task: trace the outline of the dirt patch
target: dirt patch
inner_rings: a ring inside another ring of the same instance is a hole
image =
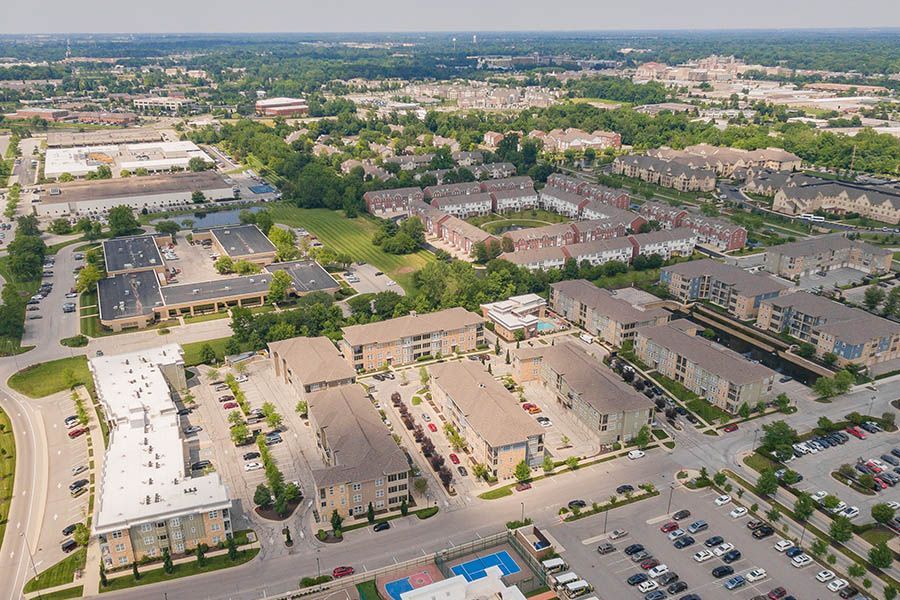
[[[415,268],[407,266],[406,267],[402,267],[398,269],[397,269],[396,273],[401,274],[406,274],[414,272]]]

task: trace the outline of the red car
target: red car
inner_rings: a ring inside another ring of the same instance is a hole
[[[78,429],[74,429],[68,433],[69,438],[74,438],[78,437],[86,432],[86,428],[76,428]]]
[[[770,600],[778,600],[782,598],[786,595],[786,591],[784,587],[776,587],[769,592],[767,596]]]
[[[640,564],[640,567],[644,570],[648,570],[657,566],[660,564],[658,560],[654,559],[647,559]]]
[[[846,429],[847,433],[859,439],[866,439],[866,434],[855,427],[849,425]]]
[[[888,487],[887,485],[882,479],[878,477],[874,477],[875,484],[881,488],[881,489],[885,489]]]
[[[332,576],[335,578],[351,575],[354,573],[354,568],[350,566],[341,566],[333,569]]]
[[[456,454],[452,454],[452,452],[449,456],[450,459],[453,464],[458,464],[461,462],[460,461]]]
[[[733,432],[738,430],[739,428],[737,424],[730,424],[726,426],[722,429],[726,432]]]
[[[438,431],[437,426],[433,423],[429,423],[428,426],[429,430],[433,432],[437,432]]]
[[[521,492],[529,489],[532,487],[530,483],[520,483],[515,487],[516,491],[517,491]]]
[[[524,403],[522,406],[523,410],[527,411],[531,409],[532,407],[536,407],[535,406],[533,403]]]
[[[239,407],[237,406],[239,405],[235,402],[228,402],[223,405],[224,410],[225,409],[231,409]]]
[[[668,533],[675,530],[679,528],[678,524],[674,522],[670,522],[665,524],[660,528],[660,531],[664,533]]]

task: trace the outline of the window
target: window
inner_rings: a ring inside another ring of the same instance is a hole
[[[194,527],[193,526],[190,530],[191,534],[196,534],[196,528]]]
[[[345,485],[341,484],[343,485],[340,485],[340,493],[343,494],[345,493]]]
[[[361,495],[359,494],[355,494],[353,497],[353,502],[356,503],[361,502]]]
[[[118,558],[118,562],[120,565],[124,565],[128,563],[128,557],[126,556],[121,556]]]
[[[221,542],[221,537],[219,536],[214,536],[212,539],[212,543],[215,544],[217,544]]]
[[[147,555],[151,557],[155,557],[157,555],[158,551],[156,548],[151,548],[147,551]]]
[[[170,525],[173,527],[179,527],[181,524],[181,520],[179,517],[175,517],[170,520]]]
[[[384,495],[384,491],[383,489],[381,490],[376,490],[376,497],[379,498],[383,497]]]
[[[125,550],[125,544],[121,543],[117,543],[114,548],[116,553],[124,552]]]
[[[148,532],[152,530],[152,525],[148,523],[145,523],[141,525],[140,531],[143,532]]]
[[[191,521],[194,519],[194,515],[192,514],[190,516],[189,514],[187,518],[190,522]]]
[[[208,518],[213,519],[218,518],[218,512],[217,510],[213,510],[208,513]]]
[[[217,523],[212,523],[210,526],[210,531],[219,531],[221,528],[219,524]]]
[[[173,538],[176,539],[181,539],[183,538],[183,534],[182,531],[178,530],[177,530],[173,532]]]
[[[151,536],[146,536],[143,538],[143,542],[145,546],[149,546],[153,544],[155,539]]]
[[[361,484],[359,483],[353,483],[352,486],[353,491],[360,491],[361,489]]]
[[[124,536],[123,535],[121,531],[116,531],[112,532],[111,537],[113,539],[120,539]]]
[[[384,507],[384,501],[381,500],[376,502],[376,508],[380,508],[379,509]]]
[[[375,485],[379,487],[384,485],[384,478],[379,478],[375,480]]]
[[[328,493],[329,495],[333,495],[334,491],[334,487],[333,486],[328,488]]]
[[[185,544],[183,543],[174,543],[173,548],[174,552],[179,553],[183,553],[185,550]]]

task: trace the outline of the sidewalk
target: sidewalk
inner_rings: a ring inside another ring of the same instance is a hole
[[[84,386],[79,386],[76,390],[85,403],[90,415],[89,424],[90,441],[93,452],[91,459],[94,464],[91,474],[93,480],[91,504],[95,502],[99,494],[100,476],[102,472],[105,455],[105,446],[101,427],[91,399]],[[80,583],[84,585],[84,595],[93,595],[98,593],[100,579],[99,574],[99,567],[101,560],[101,551],[97,536],[92,535],[88,544],[84,571],[81,580],[75,580],[75,584]],[[94,515],[89,513],[87,524],[89,528]]]

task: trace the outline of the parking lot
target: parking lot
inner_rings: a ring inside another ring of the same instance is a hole
[[[847,290],[842,293],[847,300],[859,305],[863,305],[866,291],[871,287],[880,287],[886,296],[896,285],[900,285],[900,281],[892,278],[891,280],[867,286],[862,286]],[[879,308],[883,306],[883,302],[879,304]]]
[[[871,521],[870,509],[873,504],[891,501],[900,501],[900,484],[885,489],[874,495],[864,495],[834,479],[830,474],[846,462],[854,466],[859,458],[876,459],[885,454],[890,455],[892,448],[900,448],[900,433],[879,432],[875,434],[867,433],[866,439],[860,440],[851,435],[845,444],[825,449],[814,454],[806,454],[789,462],[789,467],[805,477],[795,487],[813,494],[822,490],[834,495],[849,505],[858,507],[860,513],[853,523],[860,524]],[[889,470],[893,472],[893,465],[885,464]]]
[[[224,278],[215,269],[215,261],[209,257],[214,251],[211,246],[203,246],[199,242],[193,245],[187,242],[183,237],[179,236],[178,243],[173,248],[175,255],[179,258],[175,260],[165,259],[166,267],[170,269],[174,267],[182,270],[177,276],[177,283],[189,283],[209,281]]]
[[[384,291],[392,291],[400,295],[405,295],[405,290],[399,285],[392,281],[388,274],[375,275],[379,272],[378,268],[370,264],[359,265],[354,263],[349,270],[349,272],[355,274],[359,281],[349,281],[350,285],[360,293],[378,293]]]
[[[823,277],[815,274],[800,277],[798,287],[803,290],[809,290],[821,286],[823,290],[828,290],[833,289],[837,286],[843,286],[853,282],[861,282],[865,274],[864,272],[848,268],[842,268],[828,271]]]
[[[645,594],[625,581],[632,575],[647,572],[623,552],[630,544],[641,544],[653,557],[688,584],[687,589],[674,595],[681,597],[693,592],[705,600],[724,598],[749,599],[781,585],[797,599],[808,600],[832,595],[823,584],[815,581],[815,574],[822,568],[813,563],[802,568],[793,567],[788,557],[773,548],[780,539],[776,534],[761,540],[753,539],[751,530],[746,527],[748,517],[732,518],[729,513],[736,507],[733,501],[720,507],[713,502],[717,495],[709,490],[693,492],[678,487],[672,494],[671,513],[687,508],[692,515],[677,522],[684,528],[700,518],[708,522],[708,529],[692,535],[695,543],[679,550],[660,528],[673,520],[666,512],[670,495],[666,489],[659,496],[610,511],[607,523],[604,514],[561,525],[551,530],[552,535],[561,541],[565,549],[561,554],[573,571],[593,584],[603,598],[643,598]],[[715,556],[699,563],[692,557],[700,551],[708,549],[703,542],[718,535],[741,553],[740,558],[730,564],[735,573],[718,579],[711,574],[712,570],[725,564],[722,558]],[[759,568],[766,570],[766,577],[730,591],[723,586],[730,578]],[[597,546],[610,541],[616,550],[604,555],[598,553]],[[610,540],[607,533],[616,529],[626,530],[628,535],[616,540]]]

